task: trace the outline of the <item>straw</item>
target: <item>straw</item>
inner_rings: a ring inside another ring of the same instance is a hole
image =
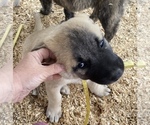
[[[14,47],[17,41],[21,31],[23,27],[23,23],[22,25],[21,23],[18,29],[15,37],[13,43],[13,47]]]
[[[1,40],[0,41],[0,49],[3,44],[10,30],[12,26],[12,24],[9,24],[7,27],[7,28]]]
[[[83,86],[86,99],[86,115],[84,123],[84,125],[87,125],[89,120],[90,110],[90,104],[89,93],[87,85],[87,82],[84,80],[82,80],[82,82]]]

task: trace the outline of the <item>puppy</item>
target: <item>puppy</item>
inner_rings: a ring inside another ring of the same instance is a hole
[[[59,25],[42,29],[39,13],[35,15],[36,21],[35,27],[36,31],[29,36],[25,41],[23,48],[23,55],[30,51],[44,47],[49,49],[53,52],[57,59],[57,63],[63,64],[65,67],[65,71],[59,75],[63,76],[59,79],[46,82],[46,90],[48,97],[48,105],[46,114],[49,118],[51,122],[57,122],[61,116],[61,96],[60,91],[66,94],[71,93],[67,85],[67,84],[72,83],[80,83],[82,79],[87,80],[88,86],[91,92],[99,96],[104,96],[109,94],[110,90],[106,85],[114,82],[119,79],[123,75],[124,67],[122,59],[113,52],[111,47],[105,38],[103,37],[99,27],[89,18],[85,15],[79,15]]]
[[[105,33],[105,37],[109,43],[114,36],[117,31],[117,28],[119,24],[120,20],[121,16],[122,18],[124,8],[124,4],[126,0],[54,0],[55,3],[63,7],[64,7],[65,19],[66,21],[74,16],[74,12],[79,11],[86,9],[90,7],[93,8],[93,12],[91,16],[90,16],[95,22],[98,18],[99,19],[104,29]],[[47,15],[51,12],[52,0],[40,0],[41,3],[43,8],[41,9],[41,13],[45,15]]]

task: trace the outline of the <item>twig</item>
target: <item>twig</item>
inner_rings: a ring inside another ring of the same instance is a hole
[[[0,49],[3,44],[10,30],[12,26],[12,24],[9,24],[7,27],[7,28],[1,40],[0,41]]]
[[[19,28],[18,29],[15,37],[13,41],[13,47],[14,47],[18,38],[23,26],[23,24],[20,24]]]

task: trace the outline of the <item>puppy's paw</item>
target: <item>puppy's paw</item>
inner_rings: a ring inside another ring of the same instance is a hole
[[[40,11],[41,14],[46,15],[50,14],[52,11],[52,10],[47,9],[47,10],[42,8]]]
[[[57,123],[58,122],[60,117],[61,117],[62,112],[61,111],[61,107],[56,109],[52,108],[49,108],[48,106],[46,113],[47,118],[48,117],[50,122],[56,122]]]
[[[63,94],[69,95],[70,93],[70,88],[66,85],[62,87],[60,91],[61,91],[62,95]]]
[[[102,85],[100,86],[95,90],[94,94],[100,97],[104,96],[108,96],[109,95],[111,91],[108,87],[107,85]]]
[[[38,96],[39,92],[39,89],[37,88],[33,90],[32,89],[31,94],[34,96]]]
[[[89,83],[88,82],[88,86],[91,92],[100,97],[104,96],[108,96],[109,95],[111,91],[108,87],[107,85],[100,85],[96,83],[91,83],[93,84]]]

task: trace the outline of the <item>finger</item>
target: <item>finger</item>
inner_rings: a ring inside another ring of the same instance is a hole
[[[31,52],[32,56],[40,63],[45,59],[52,58],[54,58],[54,54],[49,50],[45,48],[41,48],[41,49],[34,51]]]
[[[58,74],[54,74],[56,75],[53,75],[53,79],[60,79],[61,77],[62,76]]]
[[[39,122],[32,125],[49,125],[43,122]]]
[[[45,81],[55,80],[56,79],[60,79],[62,77],[58,74],[54,74],[56,75],[49,76]]]
[[[54,63],[56,64],[52,64],[48,66],[43,66],[43,67],[45,71],[46,76],[47,74],[46,78],[53,75],[58,74],[63,71],[64,71],[64,66],[59,64],[58,64]]]

